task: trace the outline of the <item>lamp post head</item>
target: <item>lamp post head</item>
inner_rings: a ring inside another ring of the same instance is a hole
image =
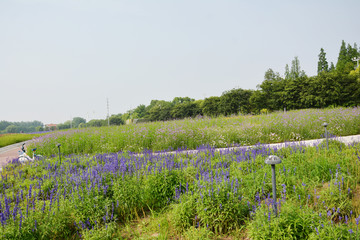
[[[61,144],[59,142],[56,146],[59,148],[60,148]]]
[[[282,163],[281,162],[281,160],[278,156],[272,155],[268,156],[265,160],[265,164],[273,165],[278,164]]]
[[[326,123],[325,121],[322,125],[324,125],[322,126],[326,128],[328,125],[327,121]]]

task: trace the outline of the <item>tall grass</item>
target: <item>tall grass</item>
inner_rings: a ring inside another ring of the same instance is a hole
[[[295,141],[322,138],[324,130],[321,124],[325,121],[329,123],[328,129],[331,134],[341,136],[356,134],[360,133],[360,108],[336,108],[332,109],[312,109],[273,113],[268,115],[246,116],[237,116],[213,118],[204,117],[174,121],[146,123],[142,124],[74,130],[52,134],[38,138],[33,145],[39,148],[39,154],[48,155],[57,154],[56,143],[62,143],[61,149],[64,154],[100,153],[124,151],[141,152],[147,149],[155,151],[184,148],[193,149],[203,145],[208,145],[212,147],[224,147],[236,145],[250,145],[258,143],[273,143],[287,141]]]

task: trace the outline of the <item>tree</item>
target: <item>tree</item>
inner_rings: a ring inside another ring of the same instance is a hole
[[[19,133],[20,131],[19,127],[14,125],[10,125],[6,127],[5,132],[8,133]]]
[[[74,117],[72,121],[72,127],[75,128],[79,127],[80,123],[84,123],[85,125],[86,121],[84,118],[78,117]]]
[[[219,107],[220,101],[220,97],[215,96],[211,96],[213,97],[205,98],[201,106],[203,114],[204,114],[208,116],[217,116],[220,114]]]
[[[285,75],[284,73],[285,77],[285,80],[289,80],[291,77],[290,76],[290,72],[288,64],[286,64],[285,69]]]
[[[88,127],[98,127],[105,126],[107,125],[107,121],[105,120],[97,119],[94,119],[90,120],[87,124]]]
[[[67,121],[63,123],[57,125],[57,127],[59,130],[66,129],[70,129],[71,127],[71,122],[69,121]]]
[[[318,56],[319,58],[318,63],[318,67],[317,72],[319,75],[319,73],[324,71],[327,72],[328,70],[328,63],[326,59],[326,54],[323,48],[320,49],[320,54]]]
[[[192,102],[196,100],[188,97],[175,97],[172,102],[173,105],[182,104],[180,103]]]
[[[200,106],[200,102],[192,101],[190,102],[184,102],[176,105],[172,108],[171,113],[172,117],[176,119],[180,119],[192,117],[195,117],[202,114],[202,110]]]
[[[280,77],[279,73],[274,73],[273,69],[268,69],[265,73],[264,80],[259,86],[261,90],[262,95],[264,95],[261,97],[266,99],[266,105],[269,110],[278,110],[284,108],[284,100],[283,98],[284,94],[285,80]]]
[[[12,123],[7,121],[0,121],[0,131],[1,131],[5,130],[8,126],[12,125]]]
[[[124,125],[124,120],[122,118],[121,113],[119,117],[119,115],[112,115],[109,120],[111,126],[112,125]]]
[[[241,113],[246,114],[251,112],[251,107],[250,102],[249,100],[251,96],[253,91],[249,90],[244,90],[240,88],[236,89],[233,89],[229,91],[224,92],[220,98],[219,108],[220,112],[221,113],[225,115],[237,114]]]
[[[133,117],[136,119],[141,119],[145,117],[146,113],[146,106],[142,104],[140,105],[133,110]]]
[[[42,126],[38,126],[35,128],[36,132],[40,132],[44,131],[44,128]]]
[[[351,72],[351,71],[355,69],[356,64],[353,60],[353,58],[355,58],[359,56],[360,54],[358,51],[356,43],[355,43],[353,48],[350,44],[347,44],[347,48],[344,40],[343,40],[341,45],[339,54],[338,59],[338,61],[336,65],[336,69],[338,72],[347,74]]]
[[[296,55],[293,61],[292,59],[292,64],[290,72],[290,74],[289,78],[291,79],[295,79],[301,77],[306,76],[305,72],[302,69],[301,71],[300,62],[297,56]]]
[[[168,101],[160,100],[162,101],[157,101],[154,106],[150,109],[149,114],[149,120],[154,121],[165,121],[171,119],[171,114],[172,106],[173,106],[171,102],[166,102]]]
[[[259,113],[262,109],[266,109],[269,108],[267,104],[267,99],[265,93],[261,90],[257,90],[255,91],[254,91],[249,100],[250,104],[251,105],[253,110],[255,113]]]

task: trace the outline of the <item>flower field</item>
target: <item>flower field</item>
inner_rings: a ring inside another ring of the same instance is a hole
[[[331,140],[329,150],[322,144],[311,147],[289,147],[278,150],[271,150],[260,145],[249,150],[215,152],[214,148],[204,146],[197,154],[154,154],[148,150],[142,154],[122,153],[86,155],[75,155],[62,159],[61,166],[57,157],[41,160],[21,165],[15,161],[1,172],[0,205],[0,236],[4,239],[177,239],[218,239],[226,236],[226,239],[339,239],[360,239],[360,233],[358,227],[360,216],[360,166],[359,145],[348,146]],[[271,168],[263,162],[269,154],[275,154],[283,160],[276,168],[277,180],[277,204],[280,213],[275,217],[272,210],[274,205],[271,194]]]
[[[38,138],[30,148],[37,147],[40,154],[50,156],[59,152],[53,147],[58,143],[62,143],[62,153],[67,154],[92,154],[116,152],[122,151],[141,152],[148,150],[158,151],[184,149],[195,149],[199,146],[223,147],[255,144],[260,143],[270,143],[316,139],[322,137],[325,129],[321,126],[325,121],[329,123],[328,129],[331,134],[338,136],[360,134],[360,107],[355,108],[312,109],[273,113],[268,115],[223,117],[215,118],[200,117],[200,118],[163,122],[156,122],[131,125],[95,128],[73,130],[46,135]]]
[[[334,135],[347,135],[360,133],[360,108],[337,108],[322,110],[306,110],[258,116],[240,116],[213,118],[202,118],[103,128],[82,129],[45,135],[38,138],[30,148],[37,147],[39,153],[49,157],[22,165],[16,160],[2,169],[0,180],[0,236],[4,239],[340,239],[360,239],[359,223],[360,219],[360,145],[347,146],[335,140],[330,141],[329,150],[320,140],[316,146],[308,147],[291,145],[282,149],[269,149],[266,145],[256,144],[253,148],[233,149],[215,151],[215,147],[312,139],[321,137],[324,131],[323,121],[329,122],[328,131]],[[276,166],[277,190],[277,202],[272,201],[271,167],[263,162],[270,155],[278,155],[283,162]],[[56,143],[61,143],[62,158],[60,163]],[[186,153],[181,149],[199,149],[192,153]],[[275,203],[278,209],[278,217],[272,212]],[[163,152],[168,149],[179,149],[171,153]]]

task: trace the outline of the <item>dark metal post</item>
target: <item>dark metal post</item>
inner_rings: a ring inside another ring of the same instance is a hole
[[[327,150],[329,150],[328,134],[327,128],[328,124],[329,123],[324,122],[323,125],[323,126],[325,129],[325,135],[327,147]]]
[[[60,164],[58,165],[61,165],[61,155],[60,148],[61,144],[57,144],[57,145],[59,152],[59,160]]]
[[[265,159],[265,163],[271,165],[272,171],[272,180],[273,198],[273,204],[275,216],[277,216],[277,207],[276,190],[276,178],[275,165],[281,163],[281,159],[277,156],[273,155],[271,155]]]

